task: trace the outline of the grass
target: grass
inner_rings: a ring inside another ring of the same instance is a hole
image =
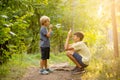
[[[15,54],[11,56],[13,57],[9,60],[9,62],[4,64],[0,66],[0,76],[1,80],[19,80],[19,78],[23,76],[23,73],[25,73],[27,68],[29,68],[31,66],[36,66],[37,65],[39,60],[37,59],[38,55],[34,55],[20,54]]]
[[[120,69],[119,71],[120,63],[120,57],[116,58],[113,56],[113,52],[112,52],[108,50],[102,50],[102,52],[100,52],[98,51],[92,54],[92,58],[89,66],[87,69],[87,71],[82,77],[83,80],[120,80]]]
[[[55,64],[58,63],[56,64],[62,63],[66,63],[66,62],[70,64],[70,65],[74,65],[66,55],[64,52],[62,53],[60,53],[56,55],[52,54],[51,54],[49,62],[50,64],[48,65]]]
[[[101,53],[100,51],[93,53],[92,54],[92,58],[90,62],[90,65],[86,68],[87,72],[82,76],[82,80],[120,80],[120,68],[119,70],[120,64],[120,60],[119,58],[117,59],[114,58],[112,52],[111,53],[107,50],[106,52],[106,49],[104,53]],[[1,66],[0,67],[0,80],[19,80],[23,75],[29,67],[36,66],[34,67],[39,67],[40,54],[39,53],[37,54],[14,54],[10,60],[9,61],[9,62]],[[49,61],[49,65],[62,63],[67,62],[71,65],[74,65],[67,57],[64,52],[57,55],[53,55],[55,54],[51,53],[51,57]]]
[[[36,66],[34,67],[39,67],[40,54],[38,53],[36,54],[13,54],[11,59],[10,59],[8,63],[6,63],[0,66],[0,80],[19,80],[23,75],[29,67]],[[69,62],[70,61],[66,56],[64,53],[61,53],[57,55],[54,55],[52,52],[51,54],[51,58],[49,60],[49,65],[55,64],[57,63],[66,62],[66,61],[72,64],[73,63]]]

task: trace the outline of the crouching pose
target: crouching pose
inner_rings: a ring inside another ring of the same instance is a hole
[[[73,70],[72,68],[72,74],[77,74],[82,72],[83,71],[85,70],[83,69],[89,65],[90,56],[90,52],[88,48],[84,42],[82,41],[84,37],[83,33],[79,32],[74,33],[73,38],[74,43],[70,44],[69,45],[69,40],[71,36],[72,31],[70,30],[68,33],[66,41],[65,46],[64,45],[66,52],[67,56],[71,59],[69,60],[73,60],[71,61],[74,62],[76,66]]]

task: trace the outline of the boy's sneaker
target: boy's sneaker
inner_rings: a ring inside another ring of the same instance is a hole
[[[84,68],[78,68],[71,73],[73,74],[80,74],[85,72]]]
[[[75,71],[78,67],[76,67],[78,66],[74,67],[71,71]]]
[[[46,72],[47,70],[50,74],[51,73],[54,71],[52,69],[46,69]]]
[[[44,69],[42,69],[42,71],[41,69],[39,73],[43,75],[46,75],[50,73]]]

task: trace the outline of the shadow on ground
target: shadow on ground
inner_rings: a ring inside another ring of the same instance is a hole
[[[33,67],[29,68],[27,72],[23,77],[21,80],[83,80],[81,78],[82,74],[72,75],[70,70],[74,67],[68,65],[68,63],[63,63],[56,65],[52,65],[51,68],[54,69],[54,72],[51,73],[47,75],[43,75],[39,74],[39,68],[35,67]]]

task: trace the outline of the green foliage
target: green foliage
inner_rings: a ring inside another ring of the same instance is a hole
[[[10,39],[10,35],[9,34],[10,28],[1,28],[0,31],[1,32],[0,37],[1,38],[0,43],[1,44],[6,43],[4,42]]]
[[[82,77],[82,79],[89,80],[118,80],[120,79],[119,74],[120,76],[120,69],[119,71],[120,64],[119,66],[120,62],[120,59],[118,58],[115,59],[113,55],[113,51],[108,49],[108,48],[104,46],[105,47],[98,47],[94,48],[96,47],[90,49],[92,54],[91,60],[89,65],[86,70],[87,70],[86,75],[85,73]]]
[[[65,27],[64,29],[64,26],[60,25],[62,26],[58,26],[61,28],[54,27],[53,32],[54,30],[52,37],[51,36],[51,41],[52,45],[51,43],[51,48],[55,48],[51,50],[53,51],[51,52],[57,53],[65,51],[64,50],[64,46],[66,36],[67,38],[66,34],[67,36],[67,31],[64,31]],[[57,44],[57,45],[56,46],[56,44]]]
[[[107,61],[107,62],[102,65],[104,65],[102,70],[101,73],[102,74],[104,75],[100,75],[98,78],[99,80],[103,79],[103,80],[107,79],[105,80],[119,80],[120,79],[119,74],[120,76],[120,70],[118,68],[120,67],[119,62],[120,60],[116,59],[111,59],[111,61]]]
[[[26,20],[27,18],[31,16],[31,14],[27,12],[30,10],[25,11],[26,7],[25,9],[25,5],[21,4],[21,2],[19,0],[17,1],[10,0],[12,1],[1,0],[3,1],[0,1],[1,5],[0,6],[1,11],[0,12],[0,20],[1,18],[0,22],[1,26],[0,27],[0,53],[1,53],[0,58],[2,58],[2,60],[0,61],[5,62],[11,55],[11,54],[16,53],[20,53],[26,49],[25,42],[24,44],[24,39],[27,35],[27,34],[26,30],[29,25]],[[13,45],[14,47],[14,48],[10,46]],[[9,53],[9,56],[6,55],[8,55]]]
[[[2,62],[6,61],[6,59],[9,59],[7,55],[7,54],[11,55],[15,53],[20,53],[20,54],[25,52],[30,53],[34,53],[39,51],[39,35],[40,25],[39,20],[40,16],[45,15],[49,16],[51,19],[51,23],[56,24],[56,22],[60,22],[60,19],[58,19],[58,16],[62,15],[57,13],[60,13],[60,8],[58,4],[60,3],[60,0],[50,0],[52,1],[44,0],[36,0],[32,1],[24,0],[18,0],[14,1],[14,0],[7,1],[1,0],[0,3],[0,26],[1,24],[0,29],[0,54],[1,52],[0,58]],[[45,12],[49,10],[49,14],[48,12]],[[8,42],[7,44],[4,42]],[[4,45],[5,47],[5,48],[3,47]],[[4,54],[4,58],[3,56]],[[5,58],[6,57],[8,58]]]
[[[115,60],[112,56],[113,50],[108,49],[109,47],[113,45],[108,46],[109,43],[107,38],[108,30],[112,29],[111,20],[111,15],[107,13],[110,13],[110,4],[111,4],[109,0],[64,0],[13,0],[1,0],[0,3],[0,63],[8,62],[9,58],[14,57],[15,53],[20,55],[24,53],[28,53],[29,54],[38,53],[39,51],[39,43],[40,37],[39,33],[40,29],[40,25],[39,20],[42,15],[46,15],[50,17],[51,21],[51,24],[55,25],[54,26],[53,31],[53,35],[51,38],[51,50],[53,53],[51,57],[52,57],[51,63],[57,62],[61,61],[65,59],[67,60],[64,54],[56,54],[60,56],[59,58],[53,54],[59,53],[64,51],[64,45],[68,30],[71,28],[73,29],[73,32],[80,31],[82,31],[85,35],[84,41],[89,45],[87,46],[91,48],[92,57],[93,57],[91,61],[92,66],[91,66],[87,69],[91,72],[89,72],[84,76],[85,80],[96,80],[96,79],[101,80],[110,80],[119,79],[119,76],[118,76],[120,72],[116,70],[119,66],[119,59]],[[117,0],[116,3],[116,18],[118,22],[120,21],[119,10],[119,0]],[[32,55],[29,59],[25,57],[23,58],[25,58],[24,62],[28,60],[28,61],[35,57],[35,58],[39,59],[39,55],[34,56]],[[61,24],[60,28],[55,27],[56,24]],[[118,28],[119,33],[120,32],[120,28]],[[3,71],[7,73],[8,70]],[[107,60],[109,56],[110,60]],[[116,71],[113,74],[112,71]],[[14,63],[18,64],[17,61]],[[35,62],[34,59],[33,62]],[[94,79],[93,78],[94,75]]]

